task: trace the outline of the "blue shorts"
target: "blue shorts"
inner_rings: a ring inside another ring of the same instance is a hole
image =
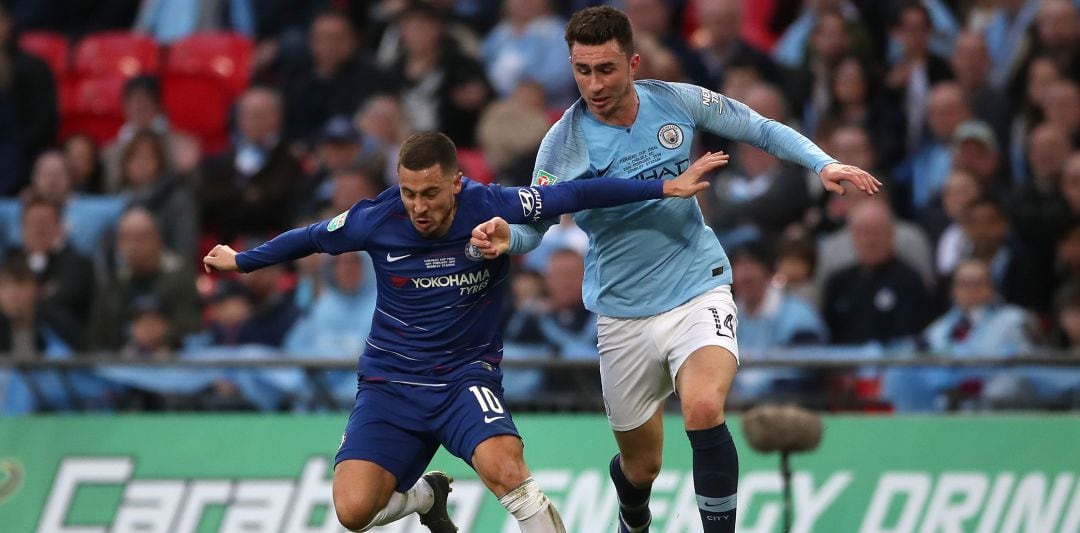
[[[423,474],[440,445],[470,465],[475,448],[486,439],[501,435],[520,436],[503,401],[503,390],[499,380],[474,374],[438,388],[390,382],[360,382],[355,405],[349,419],[334,463],[355,459],[373,462],[393,474],[397,481],[396,491],[403,492],[411,488]]]

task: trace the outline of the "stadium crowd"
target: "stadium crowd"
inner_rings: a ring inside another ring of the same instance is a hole
[[[592,3],[582,0],[355,1],[223,0],[4,1],[0,15],[0,353],[49,358],[108,352],[124,358],[321,357],[356,358],[376,306],[373,273],[366,255],[318,256],[234,278],[202,272],[201,257],[218,241],[245,250],[286,229],[336,215],[396,183],[396,148],[409,133],[437,129],[454,139],[467,178],[509,185],[528,184],[540,138],[577,95],[562,31],[570,13]],[[815,176],[752,147],[705,136],[694,140],[700,150],[725,150],[733,159],[699,198],[703,214],[732,259],[740,344],[746,360],[774,353],[881,355],[921,352],[946,357],[1080,354],[1080,3],[1069,0],[627,0],[614,3],[630,15],[642,61],[637,77],[693,83],[744,102],[759,114],[800,130],[838,160],[871,170],[885,184],[882,196],[825,195]],[[1080,407],[1080,378],[1074,369],[959,370],[907,368],[843,372],[750,368],[738,375],[735,398],[820,397],[848,393],[901,410],[1007,407]],[[0,411],[14,413],[71,407],[64,387],[84,392],[84,405],[115,409],[309,408],[314,394],[298,371],[154,373],[127,367],[71,375],[71,384],[44,372],[36,384],[9,370],[0,375]],[[595,360],[596,320],[580,299],[587,238],[566,216],[535,251],[516,260],[504,324],[506,359]],[[507,372],[507,398],[525,400],[566,386],[538,369]],[[333,394],[347,405],[355,391],[355,374],[344,371],[327,375]]]

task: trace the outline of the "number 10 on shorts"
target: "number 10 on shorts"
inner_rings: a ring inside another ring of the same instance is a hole
[[[499,414],[504,413],[504,409],[496,395],[488,388],[484,386],[478,386],[474,385],[468,389],[474,396],[477,400],[481,408],[484,413],[493,412]]]

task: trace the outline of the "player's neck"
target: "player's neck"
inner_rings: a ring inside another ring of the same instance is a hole
[[[627,97],[626,102],[611,114],[606,116],[595,113],[593,113],[596,119],[610,126],[623,127],[628,127],[633,125],[638,114],[640,101],[636,91],[636,87],[632,87]]]

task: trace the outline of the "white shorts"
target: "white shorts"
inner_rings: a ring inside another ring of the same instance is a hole
[[[641,426],[653,415],[675,388],[675,380],[680,368],[694,351],[706,346],[719,346],[731,352],[738,362],[739,353],[736,334],[737,314],[729,285],[723,285],[708,291],[673,309],[651,317],[629,318],[598,317],[598,343],[602,384],[605,407],[611,428],[616,431],[627,431]]]

